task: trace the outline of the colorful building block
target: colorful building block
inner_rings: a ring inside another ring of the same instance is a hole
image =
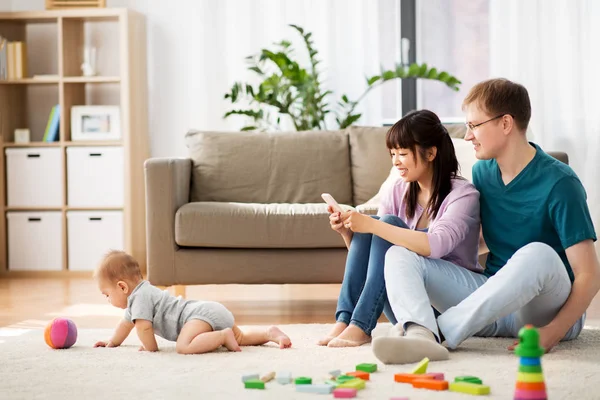
[[[456,376],[454,382],[468,382],[478,384],[482,384],[482,380],[480,378],[473,376],[458,376],[457,378]]]
[[[477,384],[468,382],[454,382],[449,384],[449,389],[450,391],[463,393],[475,395],[485,395],[490,393],[490,387],[486,385]]]
[[[366,381],[368,381],[370,378],[370,374],[366,372],[360,371],[352,371],[354,372],[350,372],[346,373],[347,376],[351,376],[362,379]]]
[[[278,371],[276,375],[276,379],[278,383],[283,385],[287,384],[291,384],[292,378],[291,372],[287,371]]]
[[[326,384],[302,384],[300,385],[296,385],[296,391],[299,392],[311,393],[326,394],[330,394],[333,392],[334,388],[333,386]]]
[[[410,372],[413,374],[423,374],[427,372],[427,368],[430,360],[426,357],[424,359],[420,361],[418,365]]]
[[[335,389],[339,384],[340,383],[334,380],[327,380],[323,383],[333,386]]]
[[[265,384],[263,381],[256,379],[251,379],[244,382],[244,384],[246,389],[265,389]]]
[[[265,382],[265,383],[270,381],[275,378],[276,375],[275,372],[269,372],[260,378],[261,381]]]
[[[424,374],[432,377],[432,379],[439,380],[445,380],[444,375],[444,373],[430,372],[426,373],[428,374]]]
[[[533,325],[525,325],[519,332],[518,336],[519,340],[519,344],[515,347],[515,354],[520,357],[516,385],[513,398],[518,400],[525,399],[546,400],[547,396],[541,362],[541,358],[546,350],[540,346],[539,339],[539,331]]]
[[[439,374],[415,374],[399,373],[394,375],[394,379],[396,382],[405,383],[413,383],[411,382],[417,379],[423,380],[424,379],[431,379],[433,380],[439,378]]]
[[[334,398],[352,398],[356,397],[357,391],[356,389],[350,388],[338,388],[333,391],[333,394]]]
[[[295,384],[298,385],[308,385],[312,384],[312,378],[308,377],[299,377],[295,379]]]
[[[254,379],[257,380],[259,379],[259,374],[257,373],[249,373],[242,375],[242,382],[246,382],[246,381]]]
[[[377,364],[367,363],[364,363],[356,365],[356,371],[361,371],[365,372],[372,373],[377,371]]]
[[[352,376],[345,375],[341,375],[336,378],[337,382],[341,383],[352,380],[356,379],[356,377]]]
[[[437,390],[441,391],[448,390],[449,385],[447,381],[443,380],[425,379],[417,379],[412,381],[412,386],[415,388],[420,388],[432,390]]]
[[[329,372],[329,376],[330,375],[335,378],[336,378],[341,375],[341,370],[337,369],[338,370],[333,370]]]
[[[338,388],[351,388],[359,390],[364,389],[366,386],[365,381],[361,379],[355,378],[355,379],[338,384]]]

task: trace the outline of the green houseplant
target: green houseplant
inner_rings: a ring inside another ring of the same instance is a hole
[[[399,79],[424,79],[435,80],[443,83],[453,90],[459,90],[460,80],[446,72],[438,72],[436,68],[431,68],[426,64],[396,65],[394,69],[386,70],[382,67],[380,74],[366,78],[366,90],[354,101],[344,94],[333,106],[328,100],[334,93],[323,88],[318,68],[320,61],[317,57],[318,53],[313,42],[311,33],[296,25],[290,25],[302,38],[309,56],[310,65],[306,68],[302,67],[295,58],[291,42],[284,40],[275,44],[275,49],[262,49],[259,54],[246,57],[248,68],[259,76],[262,80],[256,87],[248,83],[235,82],[228,93],[223,96],[234,104],[242,101],[251,107],[246,109],[233,109],[225,113],[224,119],[234,115],[248,116],[250,121],[242,130],[270,130],[279,128],[282,117],[290,118],[296,130],[328,129],[326,122],[326,115],[333,112],[339,129],[348,127],[360,119],[361,114],[355,112],[357,105],[374,88],[388,81]]]

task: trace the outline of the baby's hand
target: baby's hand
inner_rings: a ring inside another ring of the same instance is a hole
[[[143,345],[137,350],[140,351],[146,351],[146,350]]]
[[[94,344],[94,348],[99,347],[115,347],[112,342],[108,341],[109,342],[99,341]]]

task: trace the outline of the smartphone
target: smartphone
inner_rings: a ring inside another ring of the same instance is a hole
[[[330,206],[331,206],[334,212],[338,212],[342,213],[344,212],[343,210],[334,198],[328,193],[323,193],[321,196],[326,203]]]

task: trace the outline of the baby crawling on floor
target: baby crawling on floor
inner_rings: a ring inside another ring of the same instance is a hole
[[[142,344],[140,351],[158,351],[155,334],[165,339],[176,342],[176,352],[182,354],[199,354],[209,352],[223,346],[232,351],[241,351],[240,346],[257,345],[274,342],[282,349],[291,347],[290,338],[275,325],[266,329],[243,332],[234,322],[234,316],[226,307],[217,302],[188,300],[173,296],[168,291],[159,289],[143,279],[138,262],[130,255],[121,251],[111,251],[101,261],[94,273],[99,289],[112,305],[125,310],[125,316],[119,323],[112,337],[108,342],[99,341],[93,347],[117,347],[126,339],[134,327]]]

